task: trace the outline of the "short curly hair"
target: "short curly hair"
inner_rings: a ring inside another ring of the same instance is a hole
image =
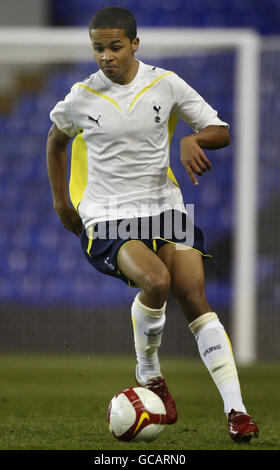
[[[125,34],[131,41],[135,39],[137,35],[137,28],[136,21],[134,17],[130,11],[124,8],[115,6],[109,6],[99,10],[92,18],[89,24],[89,32],[93,29],[120,29],[124,30]]]

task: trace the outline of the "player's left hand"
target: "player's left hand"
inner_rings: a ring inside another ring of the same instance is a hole
[[[181,139],[180,146],[180,159],[188,174],[190,178],[195,185],[198,185],[198,181],[195,175],[201,176],[207,171],[211,170],[211,164],[201,148],[196,141],[195,135],[191,135]]]

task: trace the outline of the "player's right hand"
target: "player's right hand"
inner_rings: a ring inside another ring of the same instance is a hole
[[[84,229],[82,221],[79,215],[74,208],[70,207],[65,207],[65,208],[57,210],[56,211],[59,217],[62,224],[67,230],[72,232],[79,237]]]

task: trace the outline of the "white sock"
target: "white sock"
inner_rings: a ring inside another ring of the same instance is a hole
[[[145,382],[148,377],[160,375],[160,365],[158,355],[158,349],[161,343],[162,335],[165,322],[165,317],[166,301],[161,309],[153,309],[145,306],[139,299],[139,294],[137,294],[132,305],[131,312],[134,334],[135,349],[138,363],[138,374],[141,381]]]
[[[215,312],[208,312],[198,318],[188,325],[196,339],[200,355],[203,361],[210,373],[222,397],[224,404],[224,410],[227,415],[233,409],[247,413],[242,400],[239,381],[231,346],[230,342],[226,333]]]

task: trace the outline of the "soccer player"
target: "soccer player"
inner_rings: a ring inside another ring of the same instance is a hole
[[[196,340],[201,358],[208,369],[222,397],[231,437],[236,441],[246,441],[258,436],[258,427],[247,412],[242,399],[237,371],[228,337],[218,317],[209,304],[204,291],[203,234],[198,227],[193,226],[186,210],[180,189],[169,166],[169,143],[178,118],[184,120],[194,132],[180,141],[180,159],[193,184],[198,185],[197,176],[201,176],[212,167],[203,149],[218,149],[228,145],[230,140],[228,125],[219,118],[216,111],[194,90],[175,73],[139,61],[134,57],[139,45],[134,17],[128,10],[118,7],[107,7],[98,11],[90,21],[89,32],[94,54],[99,70],[82,82],[74,84],[69,94],[53,108],[50,114],[53,124],[49,132],[47,144],[47,163],[54,207],[64,227],[80,237],[82,249],[87,259],[98,271],[118,278],[139,289],[131,308],[137,364],[135,374],[137,384],[152,390],[162,398],[166,409],[166,424],[173,424],[178,420],[175,402],[161,373],[158,351],[163,333],[168,294],[172,293],[180,307]],[[70,194],[73,208],[69,202],[67,184],[67,145],[73,136]]]

